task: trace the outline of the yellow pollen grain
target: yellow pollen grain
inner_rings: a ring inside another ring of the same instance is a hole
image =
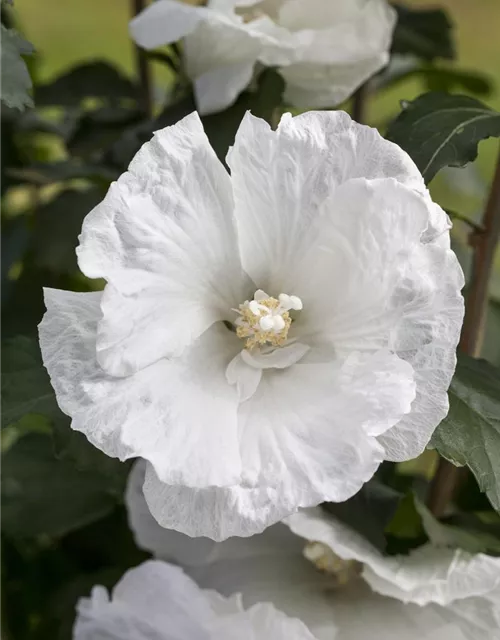
[[[286,324],[281,331],[276,333],[272,330],[265,331],[261,329],[258,323],[260,319],[266,314],[262,311],[257,315],[252,312],[249,307],[240,307],[239,314],[246,324],[237,326],[236,333],[239,338],[246,340],[245,347],[249,351],[258,345],[262,346],[267,344],[276,347],[285,345],[292,321],[289,312],[285,311],[280,314]],[[278,309],[280,302],[276,299],[272,297],[259,301],[259,304],[271,310]]]

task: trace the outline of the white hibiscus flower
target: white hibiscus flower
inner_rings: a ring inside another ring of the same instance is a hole
[[[176,0],[157,0],[132,21],[130,27],[131,35],[140,46],[149,49],[184,39],[184,51],[188,75],[194,80],[195,93],[199,111],[205,114],[223,109],[232,103],[251,81],[257,63],[278,68],[286,83],[285,101],[299,107],[332,107],[349,97],[361,84],[387,64],[396,15],[394,9],[384,0],[209,0],[206,6],[192,6]]]
[[[212,588],[227,596],[241,592],[245,607],[260,602],[270,602],[280,610],[302,620],[318,640],[463,640],[500,640],[500,558],[425,545],[405,556],[384,556],[364,538],[319,508],[304,510],[287,518],[287,525],[280,523],[251,538],[232,538],[220,544],[203,539],[195,539],[161,528],[148,511],[141,489],[145,465],[141,462],[135,466],[129,479],[126,498],[130,523],[138,545],[160,557],[179,564],[204,588]]]
[[[371,477],[383,459],[402,460],[418,456],[448,409],[447,389],[455,367],[455,349],[463,316],[462,272],[449,246],[448,217],[429,197],[417,168],[403,151],[370,128],[356,124],[343,112],[312,112],[293,118],[287,113],[275,132],[262,120],[246,114],[228,156],[230,176],[211,149],[196,113],[155,134],[84,222],[77,256],[84,275],[108,281],[102,294],[45,290],[47,312],[40,326],[40,348],[62,410],[73,418],[72,425],[105,453],[123,459],[140,456],[149,462],[145,485],[146,499],[159,524],[193,535],[219,539],[258,532],[300,508],[349,498]]]
[[[269,604],[257,604],[245,610],[239,597],[224,598],[214,591],[203,591],[178,567],[153,559],[127,572],[115,587],[111,599],[103,586],[94,586],[90,598],[82,598],[77,605],[77,617],[73,632],[73,640],[315,640],[302,621],[289,618]]]

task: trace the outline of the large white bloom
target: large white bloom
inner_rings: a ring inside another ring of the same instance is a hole
[[[343,112],[311,112],[298,117],[284,116],[277,131],[247,113],[228,156],[230,176],[211,149],[196,113],[155,134],[84,222],[78,253],[80,269],[89,277],[108,281],[102,294],[45,290],[47,312],[40,326],[41,350],[62,410],[73,418],[72,427],[109,455],[123,459],[140,456],[149,462],[144,489],[150,508],[161,525],[193,535],[219,539],[258,532],[301,507],[348,499],[371,477],[383,459],[402,460],[418,456],[448,409],[447,390],[455,365],[455,350],[463,314],[462,272],[449,245],[448,216],[429,199],[419,172],[406,153],[370,128],[356,124]]]
[[[318,640],[452,640],[500,640],[500,558],[425,545],[406,556],[384,556],[365,539],[318,508],[302,511],[287,518],[288,527],[281,523],[267,529],[263,534],[244,539],[235,537],[220,544],[204,539],[193,539],[161,528],[148,511],[141,489],[144,470],[142,461],[135,466],[130,477],[126,497],[130,523],[139,546],[173,562],[179,563],[203,588],[213,588],[226,595],[242,593],[244,606],[250,606],[257,602],[271,602],[280,610],[303,620]]]
[[[178,567],[156,560],[152,560],[128,571],[115,587],[111,599],[103,586],[94,586],[90,597],[79,600],[73,634],[74,640],[315,640],[302,621],[289,618],[269,604],[257,604],[245,610],[239,597],[224,598],[214,591],[203,591]]]
[[[198,108],[202,114],[217,111],[229,106],[251,81],[256,63],[278,68],[286,83],[285,101],[299,107],[332,107],[349,97],[362,83],[387,64],[396,13],[385,0],[211,0],[203,7],[193,6],[174,0],[157,0],[130,23],[131,35],[140,46],[150,49],[184,38],[184,50],[188,75],[193,79]]]

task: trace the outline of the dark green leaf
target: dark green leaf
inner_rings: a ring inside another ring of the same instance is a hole
[[[247,91],[241,94],[235,104],[223,112],[207,116],[202,118],[205,130],[215,151],[220,159],[224,161],[229,148],[234,142],[236,132],[247,110],[256,116],[265,119],[268,123],[272,123],[276,109],[281,106],[284,87],[284,80],[274,69],[267,69],[260,74],[258,81],[258,87],[256,91]]]
[[[25,167],[17,169],[12,169],[7,172],[9,176],[16,179],[20,182],[25,182],[41,186],[73,179],[87,179],[102,183],[108,183],[117,178],[118,174],[116,170],[100,164],[82,162],[74,160],[64,160],[59,162],[49,163],[34,163]]]
[[[396,511],[392,519],[386,527],[385,532],[398,538],[413,539],[420,539],[424,531],[420,515],[417,510],[415,504],[416,499],[413,492],[409,491],[400,502]]]
[[[15,423],[28,414],[36,414],[44,416],[55,422],[62,423],[69,427],[69,420],[58,408],[48,375],[41,362],[40,350],[36,339],[23,336],[18,336],[5,342],[2,349],[2,428]]]
[[[459,358],[455,375],[452,381],[449,393],[450,401],[450,410],[448,416],[443,420],[434,433],[430,445],[437,449],[440,454],[454,464],[459,466],[466,465],[472,470],[482,491],[486,493],[491,503],[500,512],[500,371],[484,360],[477,360],[462,354]]]
[[[2,306],[2,334],[4,339],[11,338],[21,335],[34,336],[37,332],[37,325],[41,320],[45,309],[43,299],[43,286],[58,288],[72,288],[66,278],[52,272],[48,272],[35,267],[29,260],[29,255],[24,255],[22,270],[19,278],[7,280],[7,286],[2,287],[2,297],[4,298]]]
[[[138,109],[118,106],[108,106],[86,112],[79,121],[76,127],[67,141],[67,148],[71,155],[85,158],[93,155],[102,156],[108,147],[120,137],[124,129],[138,123],[143,116]]]
[[[21,56],[32,54],[34,50],[31,44],[23,39],[17,32],[12,29],[7,29],[3,24],[0,25],[1,31],[1,99],[7,106],[22,110],[27,106],[32,108],[33,102],[28,92],[32,89],[31,79],[26,64]]]
[[[484,531],[474,530],[463,528],[438,521],[427,508],[423,503],[415,499],[415,508],[421,517],[423,527],[430,541],[436,546],[440,546],[463,549],[471,553],[492,553],[496,554],[500,553],[500,539],[494,535]]]
[[[134,156],[143,144],[150,140],[155,131],[174,124],[196,109],[192,95],[188,95],[177,102],[166,106],[163,110],[156,118],[144,121],[127,128],[113,145],[106,156],[106,160],[112,165],[124,170],[126,169]]]
[[[136,97],[136,89],[132,82],[115,67],[104,61],[95,61],[77,65],[57,78],[52,82],[35,88],[35,103],[40,106],[55,105],[70,107],[79,106],[86,98],[98,98],[112,100]]]
[[[177,74],[180,68],[180,61],[175,54],[176,53],[172,50],[167,51],[147,51],[146,54],[148,59],[152,61],[158,62],[169,67],[173,72]]]
[[[17,442],[3,455],[2,468],[2,530],[10,536],[33,537],[43,535],[54,537],[60,536],[102,517],[109,512],[121,501],[128,465],[121,465],[121,473],[113,475],[102,474],[99,469],[92,468],[84,470],[78,468],[70,458],[57,459],[54,454],[51,436],[36,434],[30,434],[23,437]]]
[[[398,4],[394,4],[398,17],[393,37],[392,52],[399,54],[411,54],[430,61],[436,58],[452,59],[456,56],[452,33],[453,26],[446,12],[441,9],[417,9]]]
[[[403,111],[389,127],[386,137],[408,152],[422,173],[426,182],[430,181],[440,169],[446,166],[461,167],[474,160],[477,156],[478,143],[487,137],[500,137],[500,115],[476,99],[467,96],[438,93],[429,93],[421,96],[414,101],[403,106]]]
[[[83,190],[68,189],[61,192],[51,201],[37,209],[34,214],[35,222],[32,242],[33,260],[37,266],[58,272],[77,272],[76,249],[84,217],[104,198],[105,190],[96,187]]]
[[[8,278],[10,269],[15,263],[20,261],[28,245],[29,239],[29,231],[27,222],[25,216],[17,216],[13,218],[9,218],[2,222],[1,249],[2,286],[9,286]],[[2,298],[5,299],[7,292],[2,289]]]
[[[429,65],[422,68],[409,76],[421,77],[425,83],[428,91],[450,92],[456,90],[464,90],[477,95],[486,96],[490,95],[493,89],[493,84],[490,78],[486,75],[476,71],[447,68],[436,68]]]
[[[254,92],[247,91],[241,94],[236,103],[223,112],[202,117],[203,125],[211,143],[219,158],[223,161],[229,148],[234,142],[236,132],[246,111],[249,110],[255,115],[271,122],[276,108],[280,106],[284,87],[284,82],[280,75],[272,69],[267,69],[258,77],[258,90]],[[167,105],[157,118],[152,120],[140,123],[127,129],[114,144],[106,158],[109,163],[124,170],[142,145],[152,137],[154,131],[174,124],[196,109],[193,96],[187,95],[174,104]]]
[[[373,479],[364,485],[360,491],[352,498],[342,503],[326,503],[322,505],[324,509],[341,521],[362,535],[378,549],[383,552],[386,547],[385,528],[393,518],[402,498],[401,494]]]
[[[500,553],[500,538],[494,526],[489,526],[481,523],[477,517],[469,517],[473,514],[466,514],[467,518],[460,514],[454,516],[450,522],[437,520],[427,508],[411,491],[404,497],[393,519],[385,530],[387,534],[400,539],[407,539],[413,541],[406,550],[417,547],[424,543],[427,539],[436,546],[463,549],[471,553],[488,553],[496,555]]]

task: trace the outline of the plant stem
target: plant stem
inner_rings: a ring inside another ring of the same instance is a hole
[[[478,357],[481,350],[488,303],[488,286],[494,258],[495,250],[500,237],[500,152],[498,159],[491,187],[482,222],[482,229],[473,231],[470,237],[470,243],[474,250],[472,273],[467,295],[466,308],[459,349],[472,357]],[[463,469],[456,467],[445,459],[441,459],[429,490],[428,507],[437,518],[444,514],[447,506],[453,499],[462,476]]]
[[[151,69],[148,60],[147,53],[137,45],[134,45],[137,71],[139,82],[139,98],[140,106],[144,112],[148,117],[152,116],[153,109],[152,94]],[[146,5],[146,0],[131,0],[131,9],[134,17],[143,11]]]
[[[367,103],[369,95],[369,80],[359,87],[353,96],[352,111],[352,118],[357,122],[361,124],[365,124],[366,120]]]

